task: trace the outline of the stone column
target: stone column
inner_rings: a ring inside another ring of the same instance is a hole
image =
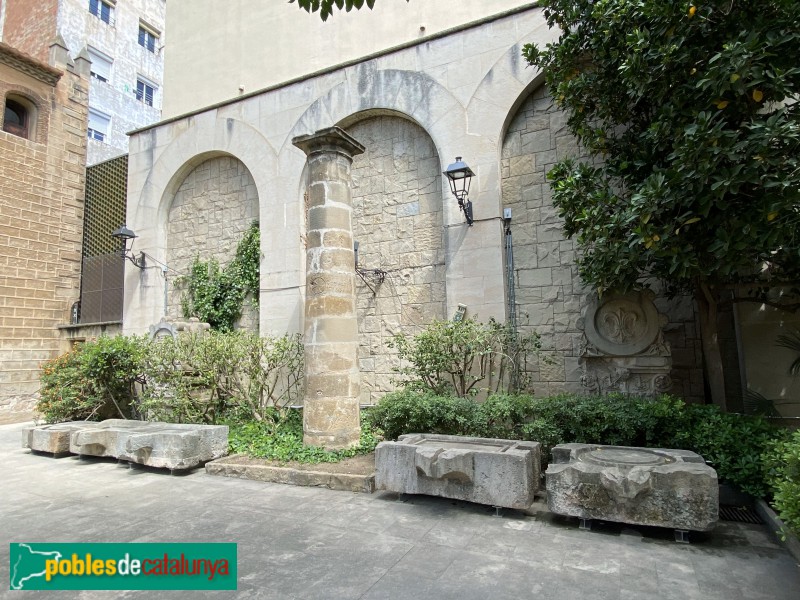
[[[352,214],[351,171],[353,157],[364,152],[363,146],[337,126],[293,139],[293,144],[306,153],[308,165],[305,324],[305,364],[304,443],[331,449],[340,449],[358,445],[360,437],[360,375],[358,365],[358,331],[356,307],[354,251],[351,218]]]

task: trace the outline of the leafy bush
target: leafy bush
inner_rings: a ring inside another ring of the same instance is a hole
[[[796,430],[792,435],[785,438],[773,441],[767,448],[763,455],[766,479],[772,495],[772,504],[787,527],[797,535],[800,535],[800,430]]]
[[[253,222],[238,245],[234,259],[223,269],[215,258],[204,262],[197,256],[191,265],[189,274],[178,279],[178,284],[187,287],[182,299],[182,310],[184,317],[198,317],[201,321],[209,323],[213,329],[225,332],[233,330],[236,322],[241,316],[245,298],[249,296],[255,305],[258,305],[260,282],[260,232],[258,222]]]
[[[273,420],[268,418],[258,422],[230,423],[229,448],[232,453],[245,453],[250,456],[280,461],[294,461],[305,463],[337,462],[343,459],[362,454],[367,454],[373,451],[378,441],[375,437],[371,428],[366,424],[362,426],[361,440],[359,446],[345,450],[327,451],[321,448],[303,445],[302,411],[293,409],[284,417]]]
[[[281,414],[302,395],[304,357],[300,336],[287,334],[280,337],[261,337],[254,333],[240,331],[224,333],[212,331],[204,334],[182,335],[175,339],[167,338],[154,344],[147,361],[146,376],[145,405],[148,417],[179,422],[217,422],[221,417],[255,421],[272,420],[274,410]]]
[[[379,428],[388,439],[395,439],[401,434],[422,432],[455,435],[469,435],[477,428],[479,416],[479,405],[472,400],[449,396],[438,396],[430,392],[411,389],[407,389],[390,393],[383,397],[380,402],[366,413],[369,423]]]
[[[139,416],[134,385],[142,380],[142,368],[147,347],[147,343],[144,338],[133,336],[128,337],[122,336],[110,337],[102,336],[96,340],[80,344],[73,350],[42,365],[40,396],[37,409],[49,423],[74,420],[86,420],[112,418],[131,418]]]
[[[767,491],[761,458],[770,443],[780,435],[781,431],[760,417],[734,414],[721,412],[716,406],[696,405],[687,405],[674,425],[675,432],[671,439],[664,440],[674,447],[688,449],[698,453],[711,463],[717,471],[720,480],[732,483],[743,491],[757,497],[763,497]]]
[[[528,360],[541,349],[540,336],[534,332],[523,337],[508,326],[492,320],[483,324],[470,317],[460,321],[434,321],[422,332],[412,336],[401,333],[394,336],[389,346],[397,348],[400,358],[408,363],[397,371],[408,378],[400,382],[405,388],[425,391],[438,395],[453,394],[459,397],[475,395],[482,389],[492,392],[504,390],[513,392],[529,389],[530,381],[526,369]]]
[[[88,389],[90,383],[81,370],[80,351],[76,349],[46,362],[42,365],[40,395],[36,408],[44,417],[48,423],[76,420],[89,420],[93,418],[106,418],[101,410],[102,406],[97,404],[96,399],[89,396]]]
[[[370,413],[371,422],[391,440],[404,433],[439,433],[540,441],[544,467],[549,460],[551,447],[561,443],[594,443],[611,445],[678,448],[695,451],[713,464],[720,478],[755,496],[763,496],[766,491],[760,455],[781,432],[761,418],[724,413],[714,406],[685,405],[680,400],[667,396],[654,399],[623,396],[590,397],[563,395],[547,398],[534,398],[523,395],[493,395],[481,404],[465,399],[406,391],[386,395]]]

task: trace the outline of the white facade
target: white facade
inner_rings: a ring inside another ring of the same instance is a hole
[[[486,1],[500,12],[486,14],[486,6],[464,1],[476,12],[461,11],[437,33],[410,42],[408,24],[418,17],[386,21],[378,12],[332,16],[338,22],[367,17],[351,35],[366,42],[362,59],[338,51],[336,35],[324,36],[325,26],[288,4],[285,29],[296,33],[292,65],[275,53],[274,70],[266,68],[284,31],[270,20],[250,23],[235,35],[223,27],[171,28],[171,55],[167,66],[169,119],[131,134],[126,224],[138,234],[134,251],[149,255],[146,270],[126,263],[123,331],[144,334],[164,317],[175,318],[179,303],[175,283],[192,256],[227,262],[239,235],[227,236],[256,216],[261,233],[260,333],[304,332],[306,298],[329,284],[307,276],[306,155],[291,143],[294,138],[338,125],[366,147],[353,163],[353,211],[345,233],[360,241],[359,265],[386,271],[386,281],[370,286],[356,282],[362,403],[373,403],[393,386],[392,373],[399,360],[387,341],[396,333],[414,333],[435,318],[450,318],[461,304],[481,320],[509,318],[512,284],[520,328],[542,334],[543,358],[529,368],[537,395],[586,390],[587,357],[582,314],[590,298],[578,275],[573,240],[566,239],[545,175],[558,160],[581,153],[566,126],[566,117],[554,104],[543,84],[543,74],[526,63],[520,51],[525,43],[546,44],[557,39],[537,5]],[[672,353],[672,390],[685,398],[701,398],[704,384],[692,299],[658,299],[656,304],[667,319],[664,335]],[[470,190],[475,222],[468,227],[441,173],[460,155],[476,174]],[[507,269],[503,208],[511,209],[515,254],[513,279]],[[232,2],[202,14],[203,19],[224,24],[228,15],[252,3]],[[233,95],[225,86],[243,76],[246,72],[261,89]],[[387,9],[431,7],[424,1],[386,3]],[[213,56],[223,41],[232,47],[224,61]],[[234,69],[240,60],[241,72],[228,78],[213,65]],[[185,47],[195,47],[197,65],[191,67]],[[260,42],[263,48],[257,56],[240,54]],[[301,37],[295,28],[298,22],[309,25],[309,34]],[[642,392],[642,380],[635,373],[629,383]],[[621,379],[613,375],[603,389],[614,389]],[[171,63],[184,65],[173,80]],[[315,54],[313,48],[327,46],[330,53]],[[372,32],[386,30],[385,44]],[[199,54],[200,41],[214,52]],[[670,353],[661,342],[654,351]]]
[[[161,115],[164,57],[166,0],[138,0],[96,1],[101,5],[105,4],[110,10],[98,7],[99,16],[90,12],[94,5],[90,0],[60,0],[57,21],[58,32],[74,54],[86,47],[93,64],[89,98],[90,114],[90,128],[87,152],[87,165],[92,165],[126,153],[128,149],[128,132],[159,120]],[[137,95],[137,81],[141,81],[154,89],[154,94]],[[139,44],[140,28],[144,28],[155,39],[148,45],[148,40],[144,40],[145,46]],[[106,130],[92,128],[93,124],[106,125]]]
[[[168,10],[172,43],[165,67],[165,79],[170,83],[164,101],[164,117],[168,118],[227,100],[407,43],[507,11],[532,6],[531,2],[519,0],[461,0],[454,2],[435,0],[378,0],[373,10],[364,9],[348,13],[337,11],[324,23],[317,14],[308,14],[284,0],[175,0],[170,2]],[[452,47],[453,57],[458,56],[459,49]]]

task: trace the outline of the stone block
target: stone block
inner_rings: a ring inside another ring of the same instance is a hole
[[[22,447],[31,449],[33,451],[49,453],[58,456],[63,456],[70,453],[70,436],[77,430],[100,426],[98,422],[77,421],[50,425],[25,427],[22,431]]]
[[[26,428],[23,432],[23,446],[36,451],[50,452],[57,455],[69,452],[85,456],[111,457],[152,467],[174,470],[190,469],[206,462],[227,455],[228,427],[190,424],[178,424],[118,419],[111,419],[100,422],[72,422]]]
[[[540,446],[538,442],[523,442],[510,440],[427,434],[410,434],[401,436],[397,442],[381,442],[376,449],[376,488],[401,493],[426,494],[509,508],[524,509],[531,505],[539,485],[540,467]]]
[[[546,484],[549,508],[553,513],[582,518],[695,531],[707,531],[713,528],[718,518],[718,484],[716,472],[698,454],[684,450],[656,449],[580,444],[564,444],[552,448],[553,461],[546,470]]]
[[[228,426],[220,426],[137,421],[131,420],[114,419],[101,422],[97,427],[80,428],[72,434],[70,441],[70,451],[75,454],[91,456],[112,457],[147,466],[176,470],[190,469],[227,454]]]

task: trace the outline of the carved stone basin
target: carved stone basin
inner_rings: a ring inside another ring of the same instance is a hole
[[[538,487],[540,468],[540,447],[538,442],[524,442],[509,440],[426,434],[401,435],[397,442],[381,442],[376,449],[376,488],[401,493],[433,495],[510,508],[527,508],[533,501]]]
[[[546,474],[546,483],[549,508],[553,513],[575,517],[672,528],[678,530],[706,531],[712,529],[718,518],[718,485],[716,472],[706,464],[701,456],[689,451],[579,444],[563,444],[552,449],[554,462],[549,465]]]

